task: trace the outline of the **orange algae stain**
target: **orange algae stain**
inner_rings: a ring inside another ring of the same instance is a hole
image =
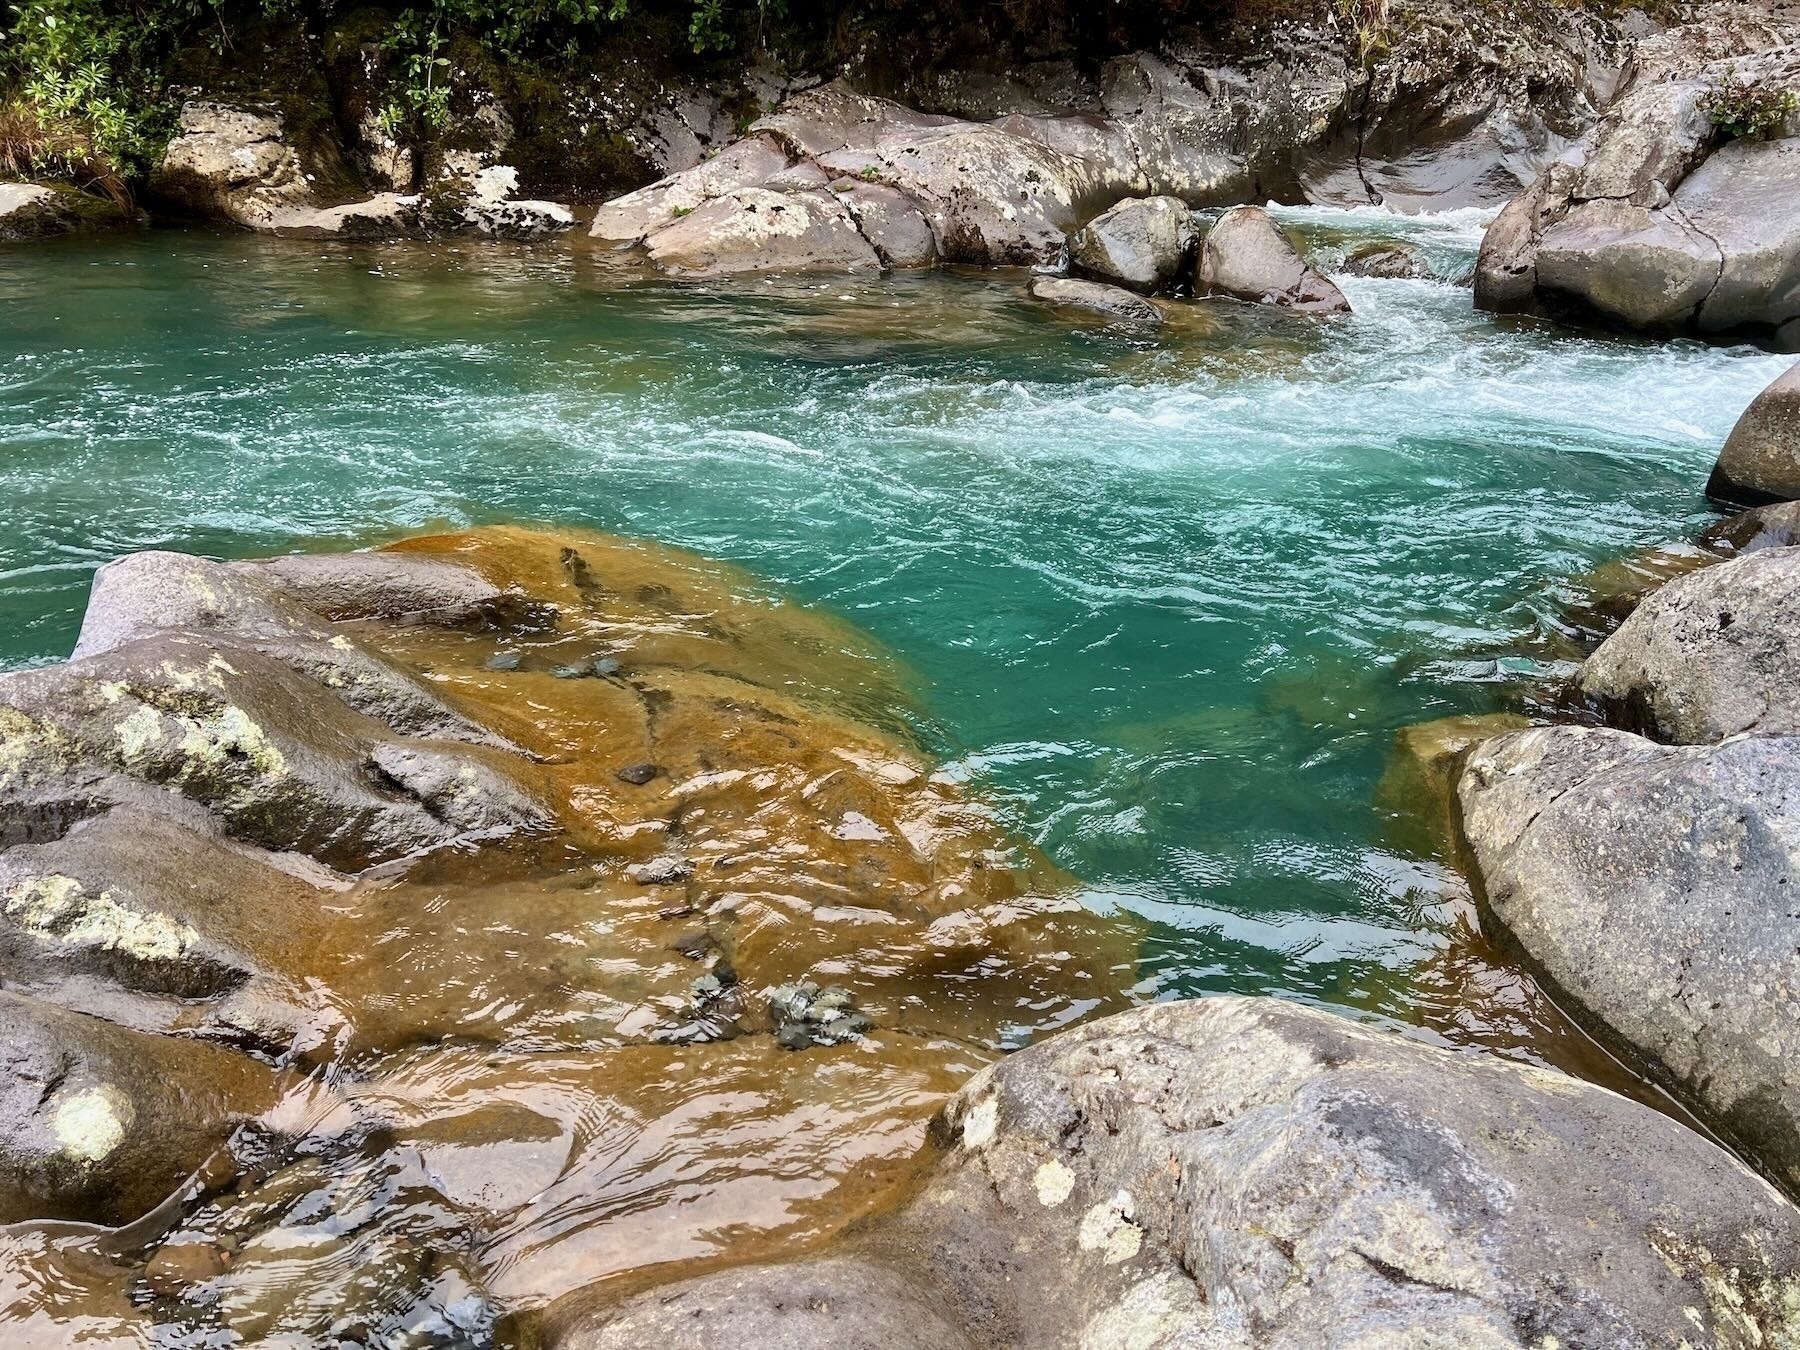
[[[298,938],[290,978],[336,1019],[306,1053],[319,1074],[287,1124],[327,1146],[248,1175],[183,1218],[183,1233],[232,1243],[231,1268],[207,1281],[201,1299],[236,1334],[320,1336],[354,1289],[382,1289],[389,1304],[452,1270],[510,1314],[526,1314],[594,1281],[636,1279],[652,1267],[753,1259],[821,1239],[903,1194],[938,1104],[1005,1047],[1129,1003],[1140,932],[1082,907],[1073,880],[1015,837],[961,786],[943,779],[906,731],[911,702],[906,674],[862,632],[769,595],[736,571],[665,548],[596,536],[503,527],[404,541],[402,552],[448,555],[555,612],[503,632],[358,621],[341,627],[525,752],[524,776],[560,822],[555,831],[434,854],[364,877]],[[796,1013],[796,988],[820,1000],[810,1021]]]

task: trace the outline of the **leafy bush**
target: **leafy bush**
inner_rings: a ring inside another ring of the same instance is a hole
[[[1712,87],[1703,98],[1701,107],[1711,123],[1730,137],[1761,139],[1775,131],[1800,104],[1800,99],[1793,90],[1742,81],[1728,74]]]

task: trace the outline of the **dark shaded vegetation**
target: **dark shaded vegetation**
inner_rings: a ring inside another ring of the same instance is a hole
[[[0,175],[53,177],[121,198],[143,180],[175,128],[180,102],[196,92],[253,99],[279,108],[297,140],[320,142],[369,118],[425,163],[434,147],[453,142],[473,89],[498,98],[513,122],[513,158],[527,181],[548,190],[575,191],[642,175],[637,152],[619,133],[618,111],[677,81],[722,87],[756,58],[827,74],[850,65],[895,88],[934,63],[1000,68],[1015,62],[1069,57],[1095,66],[1108,54],[1154,43],[1184,23],[1258,22],[1313,11],[1313,0],[992,0],[973,4],[960,0],[436,0],[399,7],[292,0],[20,0],[0,13]],[[742,123],[759,112],[748,94],[730,111]]]

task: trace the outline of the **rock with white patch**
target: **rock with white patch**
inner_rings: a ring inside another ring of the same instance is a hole
[[[699,277],[778,271],[878,272],[881,260],[838,195],[825,191],[778,192],[764,188],[743,188],[707,201],[647,239],[648,257],[657,270],[680,276]]]
[[[91,231],[127,224],[130,215],[114,202],[65,187],[28,183],[0,182],[0,242],[16,242]]]
[[[225,1144],[233,1128],[271,1109],[279,1095],[275,1072],[254,1060],[200,1042],[146,1034],[0,991],[0,1224],[31,1218],[67,1218],[107,1224],[126,1223],[152,1209]]]
[[[842,1307],[852,1329],[886,1333],[930,1312],[931,1344],[1021,1347],[1478,1345],[1498,1347],[1773,1343],[1791,1332],[1800,1282],[1800,1212],[1728,1153],[1656,1111],[1560,1074],[1479,1055],[1444,1051],[1320,1012],[1266,999],[1218,998],[1148,1007],[1089,1024],[1004,1060],[972,1079],[940,1116],[935,1171],[915,1201],[816,1260],[736,1268],[593,1309],[591,1299],[548,1315],[554,1350],[591,1350],[652,1342],[672,1350],[736,1343],[773,1323],[796,1350],[842,1346],[842,1325],[826,1314],[835,1290],[860,1291]],[[818,1303],[782,1295],[818,1288]]]
[[[551,818],[520,783],[516,757],[472,744],[403,742],[389,726],[330,695],[328,684],[228,633],[159,632],[66,664],[0,675],[0,792],[9,843],[54,837],[71,823],[112,805],[168,791],[209,809],[232,837],[260,847],[301,852],[346,871],[475,835],[546,826]],[[437,768],[399,777],[393,771],[401,753],[426,755]]]
[[[102,566],[96,574],[73,655],[78,660],[110,652],[143,638],[176,632],[201,636],[226,635],[328,688],[349,705],[402,734],[501,745],[499,738],[452,711],[420,684],[333,627],[293,594],[337,604],[336,613],[349,618],[371,606],[346,597],[356,565],[345,558],[230,565],[179,553],[144,550]],[[371,573],[359,590],[366,597],[378,584],[389,605],[420,597],[444,601],[407,614],[461,623],[475,617],[508,618],[506,597],[476,578],[438,578],[444,585],[427,591],[422,574],[407,570],[405,559],[362,565]]]

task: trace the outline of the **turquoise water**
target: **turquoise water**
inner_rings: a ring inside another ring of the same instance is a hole
[[[1752,352],[1586,338],[1473,314],[1467,291],[1429,282],[1343,280],[1357,316],[1323,326],[1229,303],[1198,306],[1157,336],[1086,324],[1022,299],[1023,276],[997,273],[690,286],[624,285],[579,250],[296,244],[196,232],[0,252],[0,665],[57,660],[71,645],[92,567],[131,548],[169,547],[225,556],[354,545],[433,525],[525,518],[650,536],[727,559],[878,634],[916,670],[928,739],[1106,905],[1153,921],[1147,971],[1167,990],[1242,989],[1352,1002],[1443,945],[1443,863],[1402,848],[1374,796],[1397,726],[1504,702],[1533,671],[1505,656],[1555,627],[1560,578],[1695,525],[1703,479],[1733,418],[1785,362]],[[1465,217],[1399,224],[1369,213],[1293,212],[1332,258],[1343,239],[1400,232],[1449,269],[1471,260],[1478,224]]]

